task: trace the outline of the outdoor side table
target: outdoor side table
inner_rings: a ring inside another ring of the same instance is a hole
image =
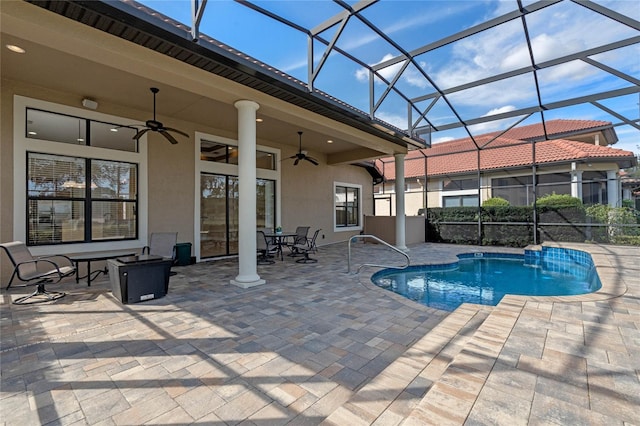
[[[117,252],[102,252],[85,254],[73,255],[69,256],[71,260],[75,263],[76,271],[76,283],[79,283],[80,279],[85,278],[87,279],[87,283],[90,288],[91,282],[97,278],[101,273],[106,275],[108,272],[107,265],[102,269],[91,271],[91,262],[101,261],[105,261],[119,257],[126,256],[133,256],[135,253],[128,253],[121,251]],[[87,266],[87,275],[80,278],[79,267],[79,262],[86,262]]]
[[[144,255],[132,256],[113,259],[107,261],[112,292],[115,298],[124,304],[137,303],[143,301],[164,297],[168,292],[168,287],[172,260],[164,258],[160,256]]]

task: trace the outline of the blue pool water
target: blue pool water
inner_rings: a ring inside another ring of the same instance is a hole
[[[411,266],[404,270],[390,269],[380,271],[373,275],[372,280],[378,286],[389,290],[430,307],[453,312],[461,303],[471,303],[496,306],[505,294],[543,296],[577,295],[594,292],[602,287],[590,257],[585,262],[551,256],[531,260],[524,255],[478,253],[467,255],[460,255],[457,263],[445,265]]]

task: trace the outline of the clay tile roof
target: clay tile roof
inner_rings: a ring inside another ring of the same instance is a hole
[[[633,152],[609,147],[593,145],[582,142],[560,139],[555,140],[536,142],[536,160],[538,164],[543,164],[592,159],[615,159],[634,156]],[[531,144],[507,138],[498,138],[484,149],[480,151],[480,169],[485,171],[504,168],[525,167],[532,164],[532,151]],[[425,150],[428,154],[427,164],[428,176],[456,174],[472,172],[476,170],[478,161],[476,151],[473,144],[455,143],[455,147],[470,148],[466,151],[449,153],[441,149],[434,156],[434,149]],[[411,152],[405,159],[405,177],[417,177],[424,176],[425,161],[423,154]],[[387,180],[395,180],[395,163],[390,159],[376,162]]]
[[[557,119],[547,121],[546,124],[547,135],[550,137],[556,135],[560,135],[579,131],[582,132],[609,127],[612,126],[610,122],[594,120],[573,120]],[[513,128],[506,132],[503,136],[515,139],[524,140],[529,140],[544,139],[544,130],[541,122],[536,124]],[[494,132],[489,134],[495,136],[502,132]]]

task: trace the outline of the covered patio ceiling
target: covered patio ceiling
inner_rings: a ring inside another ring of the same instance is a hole
[[[640,131],[638,96],[640,92],[640,12],[628,1],[595,2],[578,0],[504,1],[471,22],[452,21],[465,8],[473,11],[479,2],[393,2],[389,1],[333,2],[209,2],[202,0],[175,2],[143,1],[29,1],[34,4],[205,71],[217,75],[396,144],[400,148],[417,148],[422,144],[483,133],[558,118],[584,118],[606,120],[636,132]],[[264,107],[257,113],[272,116],[258,130],[268,139],[295,147],[297,140],[296,130],[305,124],[305,145],[334,157],[333,163],[371,156],[382,150],[377,146],[368,151],[362,144],[350,145],[350,135],[333,135],[312,123],[303,123]],[[220,128],[235,126],[235,112],[229,105],[233,98],[221,96],[215,100],[178,90],[161,93],[161,101],[172,105],[163,113]],[[115,77],[105,78],[105,87],[95,88],[95,81],[87,83],[87,93],[117,102],[113,95],[123,96],[132,107],[148,110],[149,99],[141,87],[148,88],[154,80],[144,82],[121,69],[98,69],[94,72]],[[296,44],[303,47],[296,55],[304,57],[304,66],[289,68],[273,52],[285,50]],[[569,15],[583,27],[581,34],[563,32],[553,26]],[[3,63],[3,72],[45,74],[41,66],[13,69]],[[223,21],[232,21],[241,15],[244,24],[236,28],[236,34],[225,32]],[[59,62],[90,66],[77,56]],[[59,90],[72,83],[53,78]],[[213,101],[221,113],[208,115]],[[337,144],[327,145],[326,139],[336,139]],[[355,75],[362,84],[352,83]]]

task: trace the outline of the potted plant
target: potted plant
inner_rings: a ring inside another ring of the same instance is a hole
[[[280,234],[282,233],[282,229],[281,226],[277,226],[275,230],[276,230],[276,234]]]

